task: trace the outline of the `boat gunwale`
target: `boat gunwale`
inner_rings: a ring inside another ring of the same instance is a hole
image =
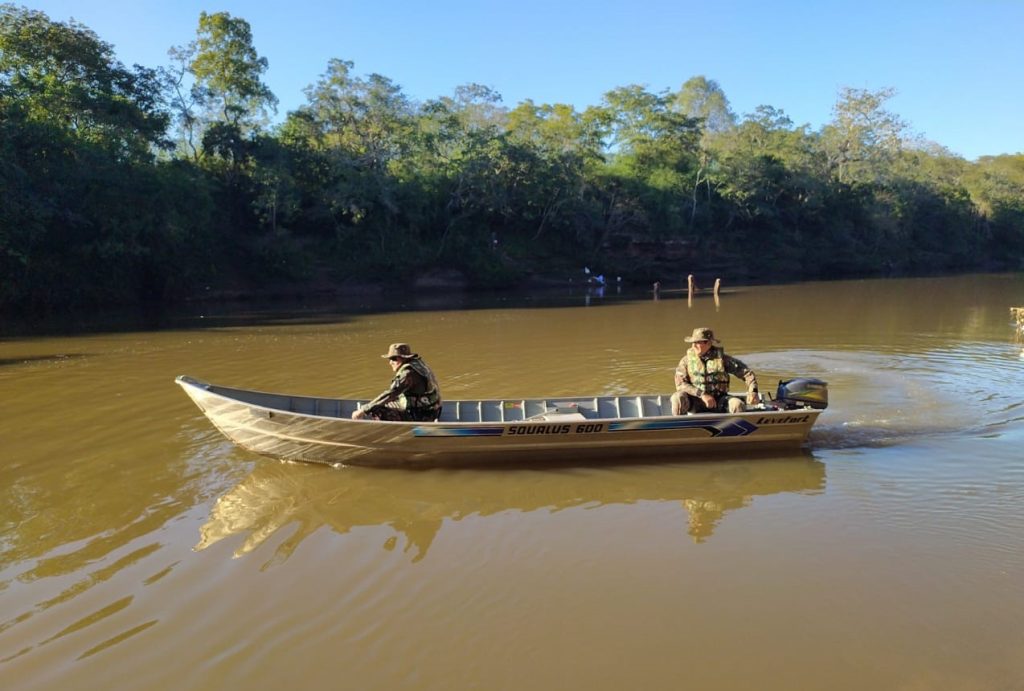
[[[551,420],[533,417],[514,420],[474,421],[452,420],[412,421],[374,420],[370,419],[356,420],[347,417],[297,411],[246,401],[214,389],[250,393],[266,396],[277,396],[314,401],[328,401],[334,403],[358,403],[365,399],[320,397],[277,393],[217,385],[185,375],[180,375],[174,380],[188,392],[186,384],[213,396],[254,409],[293,416],[358,424],[379,424],[404,427],[439,426],[502,426],[522,424],[542,424],[559,422],[558,413],[547,413],[555,417]],[[635,421],[679,418],[709,418],[738,417],[750,415],[767,415],[776,416],[811,413],[820,414],[824,410],[806,406],[791,409],[771,407],[750,409],[735,413],[729,412],[712,412],[690,413],[680,416],[668,414],[636,416],[594,417],[585,417],[586,422]],[[510,401],[548,401],[554,399],[541,397],[518,397],[511,399],[507,398],[481,399],[454,399],[446,403],[504,403]],[[667,394],[618,394],[590,396],[567,396],[562,398],[567,402],[575,399],[648,398],[665,398]]]

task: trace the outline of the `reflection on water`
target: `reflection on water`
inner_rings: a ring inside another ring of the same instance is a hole
[[[735,288],[689,301],[668,276],[660,299],[567,291],[546,297],[466,295],[461,302],[404,295],[381,311],[328,304],[319,310],[213,311],[148,331],[98,327],[70,337],[63,328],[31,338],[0,337],[0,676],[6,689],[121,688],[130,677],[133,688],[281,688],[299,663],[310,688],[337,685],[339,664],[353,688],[511,688],[680,688],[680,679],[707,688],[805,688],[812,677],[828,688],[1011,688],[1020,675],[1024,528],[1024,380],[1020,338],[1007,307],[1024,304],[1024,274]],[[830,382],[830,404],[810,435],[812,454],[730,461],[548,469],[392,471],[284,465],[248,454],[224,439],[172,383],[178,373],[254,388],[329,396],[376,395],[392,376],[378,356],[390,341],[410,340],[442,378],[449,399],[665,391],[691,329],[706,324],[772,388],[779,377],[815,376]]]
[[[236,557],[253,551],[285,527],[292,531],[277,548],[272,564],[286,561],[302,541],[324,526],[342,535],[357,527],[385,525],[404,538],[413,562],[422,560],[445,523],[474,515],[486,516],[507,512],[558,511],[575,507],[597,508],[612,504],[632,504],[645,501],[680,502],[688,514],[688,525],[679,527],[699,543],[708,539],[727,512],[747,506],[753,497],[784,492],[816,492],[825,486],[825,465],[809,456],[783,459],[761,459],[744,462],[715,462],[571,470],[434,471],[426,472],[349,468],[337,471],[297,464],[261,462],[249,476],[217,500],[196,547],[199,551],[233,535],[244,537],[234,553]],[[391,537],[382,545],[390,550],[396,543]]]

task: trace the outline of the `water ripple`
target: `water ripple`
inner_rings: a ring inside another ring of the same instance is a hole
[[[1024,404],[1018,392],[1024,389],[1024,372],[1006,345],[980,342],[960,344],[955,348],[920,351],[904,348],[887,351],[821,351],[805,350],[758,354],[756,358],[760,371],[797,371],[829,381],[830,407],[810,436],[814,448],[884,447],[902,443],[916,438],[949,435],[990,436],[1016,432],[1024,418],[1018,412]]]

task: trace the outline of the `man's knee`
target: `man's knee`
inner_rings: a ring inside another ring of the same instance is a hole
[[[736,397],[729,397],[727,407],[729,413],[740,413],[745,411],[745,406],[742,400]]]
[[[681,415],[687,413],[690,407],[689,402],[689,397],[678,391],[671,395],[672,415]]]
[[[374,407],[367,411],[367,417],[381,421],[407,421],[411,419],[405,411],[401,409],[385,405],[374,406]]]

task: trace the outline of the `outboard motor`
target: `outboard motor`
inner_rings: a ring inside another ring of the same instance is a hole
[[[825,409],[828,404],[828,386],[825,381],[814,378],[796,378],[780,381],[777,388],[775,404],[779,407],[785,409],[793,409],[803,407],[808,407],[816,409]]]

